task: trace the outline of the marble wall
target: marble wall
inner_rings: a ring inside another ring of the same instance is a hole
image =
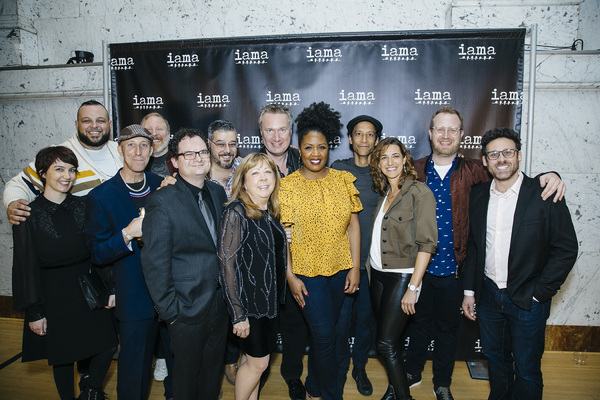
[[[576,266],[554,301],[549,324],[600,326],[600,299],[598,266],[600,257],[599,190],[600,140],[595,131],[600,125],[600,52],[554,52],[551,48],[569,48],[576,38],[584,39],[584,49],[600,49],[600,0],[495,0],[489,1],[375,0],[294,0],[241,2],[237,0],[174,0],[167,2],[159,0],[99,1],[65,0],[57,2],[29,0],[3,0],[0,6],[0,78],[0,187],[28,162],[40,147],[61,142],[73,134],[76,109],[81,102],[91,98],[102,101],[102,68],[99,64],[66,66],[72,50],[89,50],[95,54],[95,61],[102,61],[102,40],[109,43],[219,37],[346,32],[442,29],[475,29],[538,26],[538,43],[534,131],[532,146],[532,174],[550,170],[558,171],[568,185],[567,199],[579,237],[580,253]],[[2,212],[0,232],[0,295],[11,295],[12,238],[10,226]],[[525,104],[523,125],[526,126],[527,108]]]

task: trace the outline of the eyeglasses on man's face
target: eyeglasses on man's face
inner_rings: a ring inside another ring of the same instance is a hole
[[[430,128],[434,133],[441,136],[445,133],[447,133],[452,136],[454,136],[458,135],[461,130],[459,127],[450,127],[438,126],[434,126]]]
[[[485,153],[486,157],[491,160],[495,160],[499,158],[500,154],[501,154],[506,158],[512,158],[516,155],[519,150],[513,148],[509,148],[507,149],[494,151],[490,151]]]
[[[215,141],[217,142],[212,142],[217,148],[217,149],[221,151],[225,149],[227,147],[232,149],[236,149],[238,147],[238,143],[235,141],[230,142],[228,143],[224,141]]]
[[[192,160],[196,158],[196,155],[199,155],[201,159],[202,158],[208,158],[210,155],[209,151],[206,149],[198,151],[188,151],[181,153],[177,154],[177,157],[182,156],[187,160]]]

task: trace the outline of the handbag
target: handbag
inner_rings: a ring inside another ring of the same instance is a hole
[[[105,283],[96,271],[94,267],[91,267],[88,272],[82,275],[78,278],[81,289],[85,300],[92,311],[102,309],[108,305],[109,291]]]

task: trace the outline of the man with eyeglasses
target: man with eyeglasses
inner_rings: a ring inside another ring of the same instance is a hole
[[[426,362],[432,323],[434,326],[433,376],[434,392],[437,399],[449,400],[453,399],[450,389],[451,380],[454,364],[462,296],[461,267],[466,257],[469,230],[468,223],[469,202],[468,198],[471,187],[477,184],[490,181],[490,176],[481,161],[459,156],[460,143],[464,135],[462,114],[450,107],[442,107],[433,114],[429,126],[429,135],[432,153],[428,156],[415,161],[415,168],[419,174],[418,180],[427,184],[436,197],[436,213],[438,229],[438,242],[437,251],[431,261],[423,279],[415,314],[409,326],[410,339],[406,362],[407,379],[410,387],[418,386],[422,381],[421,374]],[[566,188],[564,183],[553,172],[539,177],[540,185],[545,188],[541,195],[544,201],[555,193],[554,202],[559,201],[564,195]]]
[[[564,200],[557,203],[542,201],[542,190],[534,179],[530,178],[519,171],[519,164],[522,158],[520,137],[513,129],[500,128],[487,131],[482,138],[482,161],[494,180],[472,188],[470,196],[470,232],[467,256],[464,267],[464,296],[462,308],[466,317],[479,323],[483,352],[488,360],[489,381],[491,389],[489,399],[514,399],[541,400],[543,391],[541,360],[544,351],[546,321],[549,316],[552,298],[560,288],[575,263],[578,252],[578,244],[570,213]]]
[[[208,132],[209,147],[211,159],[211,166],[207,177],[212,181],[222,186],[225,190],[228,200],[231,195],[233,176],[237,167],[241,163],[242,158],[238,156],[238,144],[237,133],[234,124],[228,121],[222,120],[216,120],[209,125]]]
[[[171,162],[178,172],[175,183],[164,187],[151,195],[147,202],[143,228],[142,270],[151,297],[158,311],[160,319],[167,322],[174,356],[173,385],[174,398],[184,400],[217,399],[219,395],[224,352],[227,333],[228,316],[219,279],[219,267],[217,255],[217,237],[223,206],[227,199],[224,188],[206,178],[212,164],[206,136],[196,129],[181,128],[174,135],[169,144]]]

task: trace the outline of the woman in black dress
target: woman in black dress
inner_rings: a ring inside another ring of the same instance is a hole
[[[233,325],[233,333],[240,338],[240,346],[246,356],[237,373],[235,388],[235,400],[257,399],[260,376],[268,366],[270,354],[273,350],[277,339],[277,317],[280,304],[285,298],[286,248],[285,232],[279,221],[279,206],[278,193],[280,176],[274,163],[266,154],[255,153],[247,156],[237,168],[233,179],[231,200],[226,204],[223,216],[219,240],[219,253],[221,276],[225,299]]]
[[[54,378],[61,400],[74,400],[74,362],[84,362],[89,373],[80,383],[82,390],[79,399],[104,399],[102,384],[117,346],[117,339],[111,310],[105,309],[92,311],[85,300],[77,278],[92,268],[83,230],[85,214],[85,200],[68,193],[76,178],[78,163],[75,154],[65,146],[43,148],[36,156],[35,165],[44,187],[44,193],[30,204],[31,214],[25,222],[13,227],[14,248],[13,269],[13,308],[26,311],[22,350],[22,362],[46,359],[53,368]]]

